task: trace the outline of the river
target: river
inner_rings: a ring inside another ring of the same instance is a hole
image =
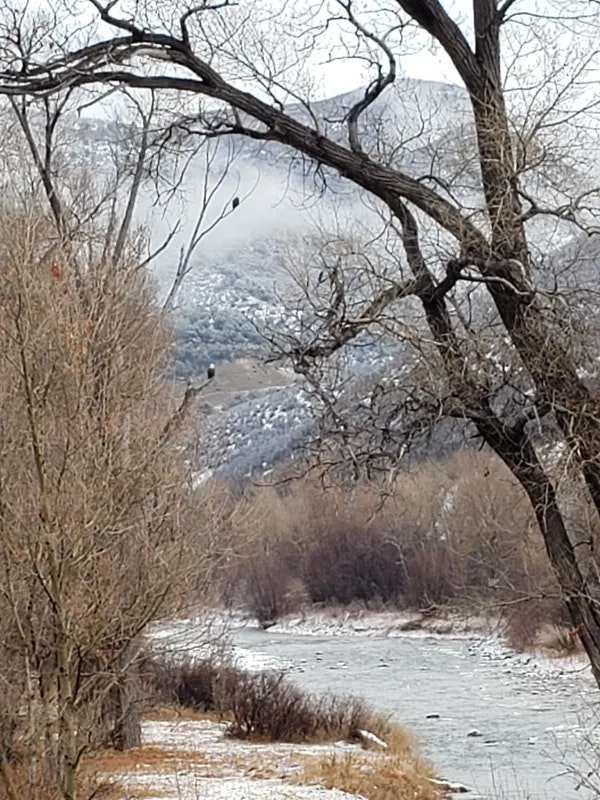
[[[563,675],[542,675],[509,659],[492,659],[466,639],[421,636],[383,637],[327,637],[305,636],[243,628],[232,634],[235,647],[268,663],[286,668],[298,685],[312,692],[330,692],[359,695],[414,731],[424,754],[431,759],[443,777],[464,783],[482,797],[502,799],[567,800],[599,796],[584,786],[577,791],[575,777],[565,773],[565,765],[589,772],[600,766],[600,755],[591,755],[583,746],[584,731],[591,731],[600,697],[588,676],[574,672]],[[600,754],[600,724],[596,721],[598,750]]]

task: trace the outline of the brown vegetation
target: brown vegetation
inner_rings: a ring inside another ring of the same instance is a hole
[[[237,556],[222,574],[223,596],[230,604],[246,608],[262,622],[273,621],[280,615],[309,608],[313,604],[349,605],[358,601],[375,610],[383,607],[427,611],[453,608],[492,614],[505,620],[511,643],[520,649],[535,646],[540,627],[549,622],[562,624],[568,621],[558,584],[548,562],[543,542],[525,495],[516,480],[494,456],[484,453],[461,453],[444,462],[426,462],[397,477],[384,503],[379,488],[364,485],[347,492],[308,480],[283,487],[258,489],[252,497],[239,501],[244,507],[245,526],[235,548]]]
[[[196,135],[241,136],[275,143],[312,162],[324,188],[332,171],[375,207],[383,224],[367,232],[369,246],[382,239],[394,269],[383,268],[375,251],[360,259],[367,247],[343,247],[350,237],[327,234],[317,255],[323,279],[301,281],[301,322],[278,338],[278,349],[313,386],[328,409],[331,435],[339,437],[356,466],[399,469],[405,442],[398,411],[414,409],[407,421],[423,428],[445,417],[462,420],[508,468],[526,495],[570,615],[600,686],[600,607],[597,575],[574,545],[565,508],[565,491],[541,456],[534,435],[543,420],[551,442],[567,451],[577,504],[590,504],[596,525],[600,524],[600,403],[587,376],[597,341],[581,301],[570,302],[569,292],[547,290],[573,263],[563,247],[556,253],[555,276],[547,271],[548,253],[571,236],[595,232],[598,188],[589,165],[590,103],[576,88],[594,79],[588,51],[598,35],[586,12],[569,14],[570,25],[564,26],[564,14],[513,13],[514,0],[473,0],[468,23],[458,19],[437,0],[399,0],[390,7],[363,15],[347,2],[328,18],[317,8],[309,8],[292,24],[284,3],[279,26],[269,10],[252,14],[251,25],[235,3],[188,5],[166,22],[145,3],[128,15],[109,2],[94,2],[96,19],[79,16],[75,34],[64,27],[60,10],[47,18],[13,13],[3,35],[9,55],[2,64],[0,91],[10,95],[60,95],[98,84],[211,99],[194,114],[187,109],[174,119],[167,139],[180,142]],[[410,114],[421,123],[422,144],[435,148],[422,171],[410,158],[418,133],[365,116],[397,80],[408,25],[422,41],[434,42],[462,84],[466,124],[473,130],[472,178],[438,171],[448,137],[430,125],[437,114]],[[389,333],[413,352],[416,368],[406,384],[373,378],[370,411],[383,411],[359,426],[356,449],[339,421],[340,387],[329,387],[324,362],[333,360],[366,331]],[[366,62],[370,73],[366,88],[333,120],[321,119],[312,101],[312,57],[339,36],[339,59]],[[550,42],[559,35],[572,56],[558,83],[540,65],[554,58]],[[554,217],[557,236],[534,237],[535,222]],[[60,58],[45,47],[48,33],[57,27],[62,45]],[[471,297],[477,289],[491,314],[472,315]],[[178,68],[155,73],[157,59]],[[106,39],[94,38],[101,21]],[[13,58],[14,42],[25,43]]]
[[[411,798],[415,800],[439,800],[440,793],[428,779],[431,774],[428,770],[426,764],[415,758],[410,751],[373,760],[357,756],[353,754],[344,756],[333,755],[308,763],[305,767],[302,779],[302,783],[316,783],[330,789],[335,788],[371,800],[397,800],[397,798]]]
[[[306,694],[296,687],[284,675],[271,672],[250,673],[214,659],[206,659],[196,662],[174,663],[150,662],[147,672],[150,689],[149,695],[157,703],[175,703],[182,707],[202,712],[213,712],[229,722],[228,729],[230,735],[236,738],[276,742],[317,742],[356,739],[358,731],[367,730],[385,740],[393,727],[387,718],[375,713],[360,699],[330,695],[319,697]]]
[[[184,534],[190,508],[185,465],[174,440],[180,422],[179,403],[164,373],[171,340],[134,250],[123,252],[120,260],[95,255],[92,232],[79,253],[57,241],[53,224],[33,200],[4,207],[0,216],[0,262],[3,278],[0,308],[0,403],[3,409],[0,424],[0,659],[3,668],[0,707],[0,783],[11,800],[26,794],[29,800],[52,797],[55,791],[67,800],[74,800],[80,793],[77,776],[81,758],[88,749],[111,743],[120,748],[139,743],[139,671],[140,637],[148,623],[187,598],[189,563],[200,576],[203,554]],[[26,773],[27,791],[20,786]]]
[[[130,797],[162,796],[157,782],[165,778],[185,774],[197,775],[203,780],[237,776],[255,780],[269,779],[284,780],[294,785],[303,784],[342,788],[364,787],[362,796],[376,800],[420,798],[431,800],[439,797],[439,792],[430,780],[434,770],[428,762],[420,758],[410,737],[398,725],[387,723],[385,733],[388,746],[385,751],[369,751],[354,749],[323,751],[321,746],[312,753],[310,747],[270,746],[263,742],[249,743],[244,741],[243,747],[221,747],[223,731],[221,726],[203,727],[203,738],[209,733],[208,751],[193,745],[194,727],[190,728],[190,747],[174,749],[155,743],[124,751],[107,750],[92,754],[85,759],[84,772],[110,793],[106,796],[112,800],[118,790]],[[167,707],[150,713],[153,720],[173,720],[174,709]],[[190,720],[206,719],[207,714],[194,712]],[[173,794],[163,788],[168,797]],[[391,794],[395,781],[395,794]],[[175,711],[177,719],[180,711]]]

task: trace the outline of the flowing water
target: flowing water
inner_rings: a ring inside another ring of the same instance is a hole
[[[600,762],[600,756],[590,755],[582,741],[584,731],[591,732],[600,696],[586,674],[544,675],[510,660],[492,659],[467,640],[437,637],[309,637],[244,628],[233,633],[234,645],[269,663],[284,665],[298,685],[310,691],[359,695],[415,732],[423,751],[445,778],[464,783],[484,798],[571,800],[599,796],[584,787],[577,789],[575,778],[565,770],[565,765],[589,774]],[[597,728],[597,747],[600,754],[600,727]]]

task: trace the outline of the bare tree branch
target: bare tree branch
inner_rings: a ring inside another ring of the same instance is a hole
[[[364,152],[360,142],[358,130],[358,122],[361,115],[380,97],[387,87],[394,83],[397,70],[396,60],[392,50],[383,39],[365,28],[356,18],[352,9],[352,0],[336,0],[345,10],[348,18],[360,34],[378,46],[386,56],[388,65],[385,75],[379,63],[377,67],[378,73],[377,77],[366,89],[363,98],[350,109],[346,116],[348,127],[348,134],[350,146],[352,151],[359,154]]]

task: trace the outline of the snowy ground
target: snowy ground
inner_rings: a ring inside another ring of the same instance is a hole
[[[395,611],[385,611],[377,612],[360,610],[354,611],[342,607],[314,611],[310,610],[303,614],[284,618],[269,629],[274,632],[311,636],[372,636],[401,637],[409,636],[426,637],[440,635],[461,638],[473,638],[491,634],[495,624],[488,619],[477,616],[426,617],[418,613]]]
[[[301,771],[306,758],[349,753],[360,750],[355,746],[343,743],[327,745],[252,744],[226,738],[224,724],[204,720],[182,720],[145,722],[143,728],[143,745],[139,752],[138,761],[126,772],[110,776],[127,792],[142,793],[145,800],[242,800],[265,800],[275,798],[283,800],[358,800],[357,796],[336,790],[327,790],[319,786],[294,785],[294,776]],[[164,760],[156,759],[156,749],[164,754]]]
[[[216,610],[194,617],[171,620],[156,624],[150,629],[149,638],[152,648],[156,653],[167,656],[171,659],[200,659],[220,649],[238,668],[250,671],[259,671],[271,669],[285,669],[290,665],[280,660],[275,660],[259,652],[255,652],[241,647],[232,648],[228,643],[228,635],[237,629],[256,626],[256,622],[236,613],[230,613]]]

